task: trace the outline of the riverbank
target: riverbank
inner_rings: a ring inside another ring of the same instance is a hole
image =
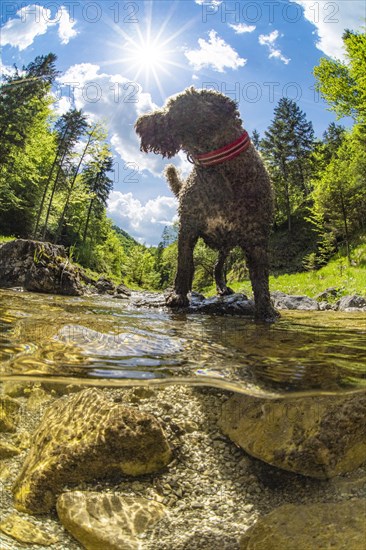
[[[115,481],[84,482],[77,487],[69,486],[66,491],[82,490],[135,499],[144,498],[162,505],[163,515],[155,525],[135,538],[136,546],[125,547],[146,550],[200,550],[207,548],[214,550],[239,550],[241,537],[260,519],[284,504],[307,505],[318,503],[342,503],[366,497],[366,470],[365,465],[350,473],[327,480],[318,480],[280,470],[250,456],[223,435],[217,424],[223,407],[229,398],[229,393],[220,390],[173,386],[165,388],[104,389],[105,396],[139,411],[153,414],[161,423],[173,452],[173,461],[163,470],[155,474],[134,478],[123,476]],[[35,389],[17,398],[21,406],[20,423],[16,433],[5,437],[22,448],[19,455],[1,461],[2,505],[2,519],[13,512],[58,540],[49,547],[55,550],[74,550],[82,548],[62,527],[55,512],[42,516],[32,516],[14,511],[11,489],[31,443],[31,435],[38,425],[45,409],[57,397],[52,392]],[[0,539],[3,550],[19,550],[20,544],[2,533]],[[340,523],[337,529],[341,531],[349,527]],[[47,546],[39,545],[40,550]]]

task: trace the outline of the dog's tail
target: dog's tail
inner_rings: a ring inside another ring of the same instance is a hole
[[[170,164],[165,169],[165,176],[167,179],[170,188],[174,194],[175,194],[178,198],[184,182],[181,180],[179,176],[176,168],[174,165]]]

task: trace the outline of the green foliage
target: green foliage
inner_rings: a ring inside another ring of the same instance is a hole
[[[358,122],[362,124],[366,124],[366,35],[363,33],[357,33],[346,31],[343,37],[348,62],[342,62],[326,58],[322,58],[319,65],[314,68],[314,74],[317,80],[316,86],[333,111],[337,114],[339,118],[345,116],[351,116]]]

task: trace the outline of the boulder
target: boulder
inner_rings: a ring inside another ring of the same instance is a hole
[[[274,307],[279,309],[298,310],[306,310],[310,311],[319,309],[319,306],[317,300],[304,296],[288,295],[284,293],[279,291],[271,292],[271,299],[272,297]]]
[[[261,519],[245,533],[240,542],[240,550],[262,550],[285,549],[293,550],[340,549],[364,550],[366,538],[366,524],[365,520],[366,508],[366,499],[356,499],[339,503],[319,503],[299,505],[295,504],[287,504],[280,507]]]
[[[15,507],[20,511],[37,514],[48,512],[55,504],[57,495],[65,485],[103,478],[114,478],[123,474],[135,476],[156,472],[171,460],[171,451],[163,431],[159,423],[153,416],[114,402],[106,398],[102,391],[91,388],[57,400],[47,409],[39,426],[33,436],[31,448],[13,488]]]
[[[46,242],[18,239],[0,245],[0,287],[7,288],[20,286],[27,290],[54,294],[75,295],[83,294],[80,278],[79,270],[71,264],[63,247]]]
[[[224,404],[221,412],[220,425],[222,431],[249,454],[279,468],[315,478],[325,479],[354,470],[366,461],[366,393],[357,393],[350,396],[327,396],[287,398],[273,400],[239,395],[234,395]]]
[[[253,300],[249,300],[244,294],[237,293],[225,296],[216,296],[208,298],[198,299],[195,297],[192,298],[188,311],[191,313],[197,313],[195,312],[210,314],[217,314],[222,315],[224,314],[233,315],[254,316],[255,311],[254,302]]]
[[[138,536],[151,527],[165,515],[164,505],[141,497],[124,497],[116,495],[91,492],[74,491],[62,494],[57,501],[57,512],[60,520],[66,529],[88,550],[138,550],[140,546]]]
[[[347,311],[351,310],[352,311],[355,309],[366,310],[366,298],[363,297],[359,295],[351,295],[347,296],[344,296],[339,300],[338,305],[338,310],[341,311]]]

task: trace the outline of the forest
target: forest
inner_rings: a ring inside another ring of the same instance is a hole
[[[113,185],[113,159],[105,123],[92,121],[81,111],[73,108],[58,118],[53,108],[52,87],[58,75],[56,55],[50,53],[36,58],[32,63],[2,78],[0,101],[0,233],[2,239],[25,238],[44,240],[64,245],[73,261],[87,269],[137,288],[164,289],[173,284],[177,253],[177,226],[165,227],[158,247],[149,248],[138,243],[107,217],[107,200]],[[347,129],[339,123],[332,123],[325,129],[321,139],[315,138],[312,122],[294,101],[285,97],[280,99],[274,110],[272,121],[262,136],[255,129],[250,137],[266,162],[274,186],[276,214],[272,240],[272,274],[317,271],[341,250],[348,265],[363,268],[366,263],[364,256],[355,254],[357,244],[364,241],[366,229],[366,38],[364,34],[346,31],[343,37],[347,58],[347,63],[323,57],[313,71],[318,91],[338,120],[349,116],[353,123]],[[216,253],[199,241],[195,251],[196,272],[194,286],[197,291],[211,286]],[[247,280],[246,260],[240,250],[233,250],[228,260],[227,275],[230,283]]]

